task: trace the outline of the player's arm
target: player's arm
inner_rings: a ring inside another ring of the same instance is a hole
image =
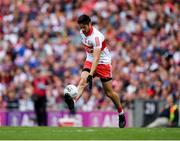
[[[92,77],[94,73],[99,62],[101,50],[100,48],[95,48],[93,52],[93,55],[94,59],[92,63],[91,69],[89,75],[92,75]]]
[[[93,45],[94,45],[93,50],[93,59],[94,57],[92,64],[90,72],[88,77],[87,78],[87,83],[89,83],[89,88],[92,89],[92,83],[93,75],[99,62],[101,51],[101,47],[102,43],[101,45],[99,37],[95,37],[95,40],[93,41],[95,41]]]

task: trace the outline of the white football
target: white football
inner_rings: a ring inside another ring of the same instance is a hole
[[[72,84],[68,85],[64,88],[64,94],[69,94],[72,98],[73,96],[73,98],[77,96],[78,92],[78,90],[76,86]]]

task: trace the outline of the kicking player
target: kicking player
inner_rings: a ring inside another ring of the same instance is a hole
[[[116,107],[119,114],[119,126],[120,128],[124,128],[126,124],[126,122],[123,110],[120,101],[119,95],[113,90],[112,85],[112,75],[111,62],[111,58],[110,53],[106,45],[106,43],[104,35],[98,30],[93,26],[92,26],[90,17],[86,15],[82,15],[78,18],[78,22],[80,29],[80,33],[83,45],[85,46],[86,54],[87,55],[83,70],[81,74],[80,83],[79,81],[78,89],[78,93],[77,97],[73,98],[76,103],[78,100],[82,95],[85,87],[88,85],[91,90],[92,86],[92,82],[94,77],[99,77],[102,83],[105,94],[112,100]],[[72,99],[69,95],[65,95],[65,100],[71,110],[75,109],[74,108],[74,103]]]

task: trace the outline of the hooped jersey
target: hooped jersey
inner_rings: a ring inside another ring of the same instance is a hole
[[[96,48],[100,48],[101,50],[99,62],[98,64],[110,64],[111,62],[111,56],[109,51],[106,45],[106,43],[104,35],[94,27],[92,25],[92,27],[90,32],[91,33],[86,36],[84,34],[81,29],[80,31],[81,39],[83,44],[85,47],[87,58],[86,56],[86,61],[88,61],[92,62],[94,58],[93,55],[93,50]]]

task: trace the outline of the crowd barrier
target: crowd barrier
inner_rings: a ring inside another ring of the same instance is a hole
[[[48,114],[48,126],[68,126],[87,127],[118,127],[118,116],[117,112],[107,111],[109,112],[102,111],[82,112],[76,112],[78,113],[74,116],[69,115],[69,113],[65,111],[49,111]],[[35,113],[31,111],[22,112],[18,111],[0,111],[0,126],[37,126],[36,121]],[[125,113],[126,119],[128,119],[128,114],[129,113]],[[127,128],[128,126],[128,120],[127,121]]]

